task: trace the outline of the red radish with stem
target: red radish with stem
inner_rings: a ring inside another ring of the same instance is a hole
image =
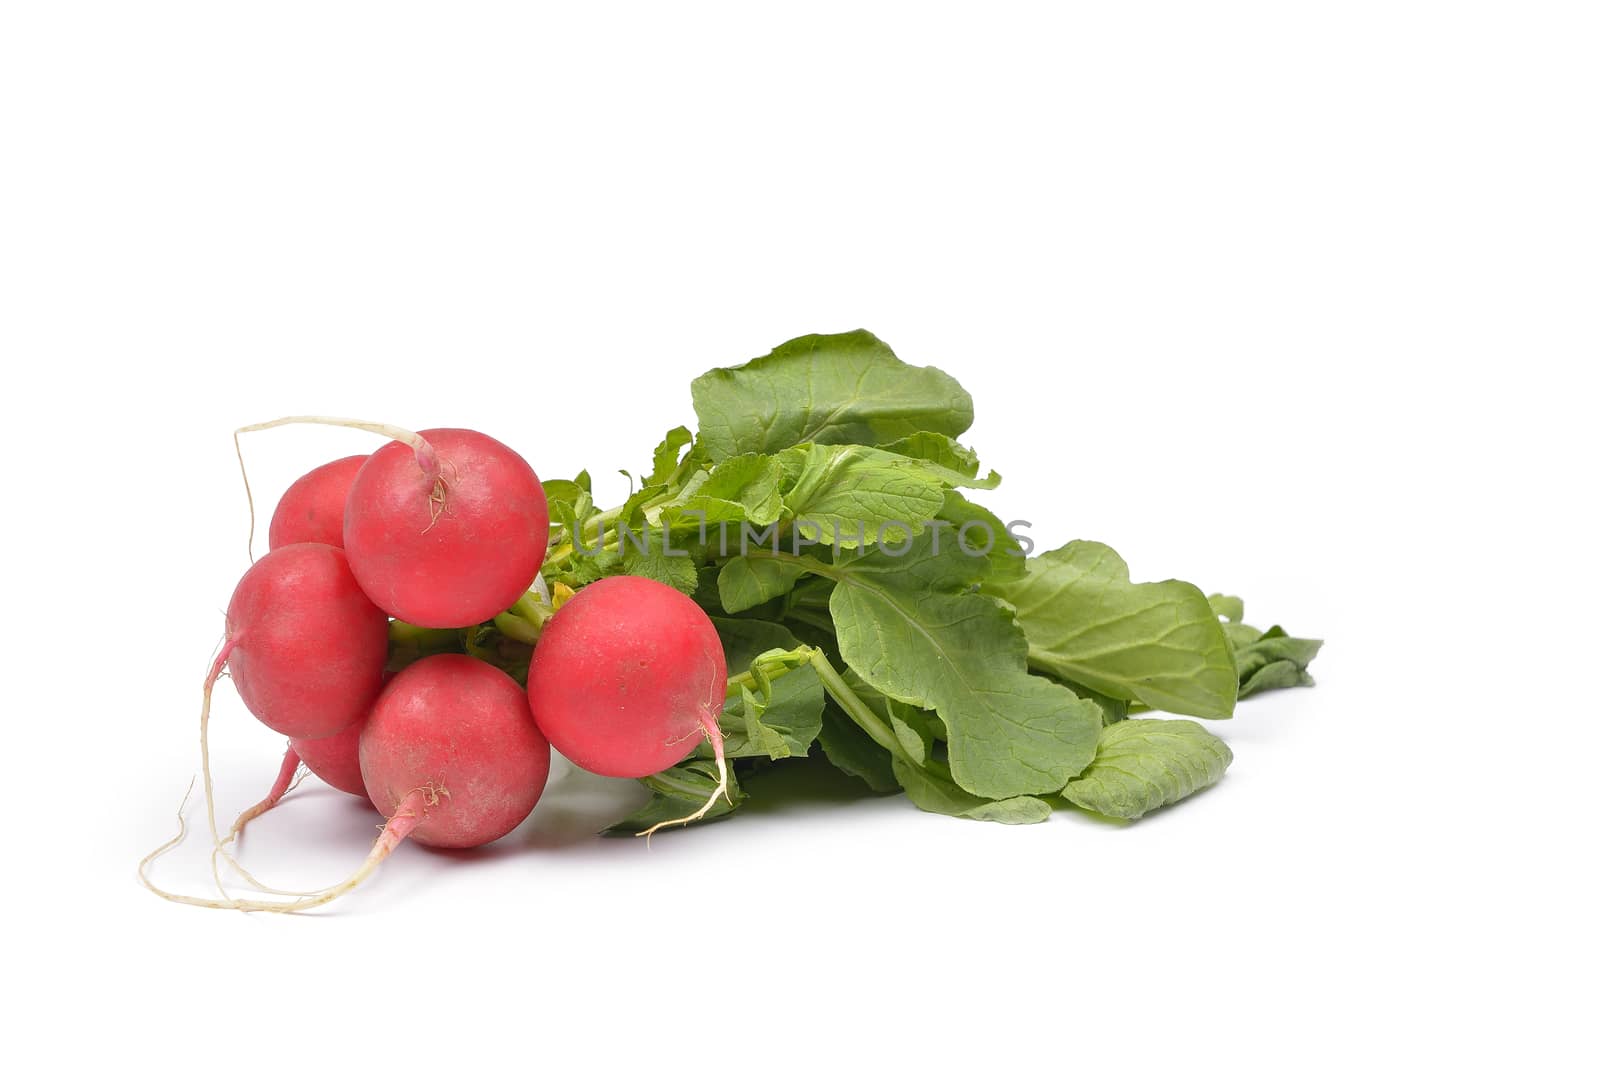
[[[397,675],[378,700],[360,739],[360,766],[368,797],[384,816],[403,816],[407,798],[421,791],[431,797],[424,816],[407,832],[424,845],[467,849],[492,842],[514,829],[533,809],[547,781],[551,748],[534,722],[521,689],[504,672],[480,660],[460,654],[441,654],[419,661]]]
[[[252,558],[256,521],[255,507],[239,435],[294,425],[307,424],[345,427],[374,433],[387,437],[412,449],[419,468],[433,480],[433,495],[442,501],[444,490],[438,460],[431,445],[416,433],[390,424],[332,416],[301,415],[284,417],[238,428],[233,434],[236,455],[246,494],[250,523],[249,541]]]
[[[343,525],[346,501],[356,474],[369,457],[365,455],[353,455],[320,466],[300,477],[286,490],[276,506],[269,525],[269,547],[273,549],[292,543],[313,542],[343,548]]]
[[[547,502],[539,479],[521,456],[494,439],[471,430],[437,428],[419,435],[432,447],[432,465],[400,443],[383,446],[362,466],[351,488],[345,516],[344,539],[354,573],[368,596],[398,619],[426,628],[455,628],[478,624],[506,610],[522,596],[538,575],[547,548],[549,533]]]
[[[235,446],[244,470],[238,435],[293,424],[339,425],[371,431],[394,439],[361,466],[347,500],[343,536],[353,571],[371,599],[397,619],[428,628],[459,628],[484,622],[509,608],[536,579],[549,543],[548,507],[540,480],[521,455],[489,436],[465,429],[437,429],[417,433],[386,424],[324,416],[291,416],[235,430]]]
[[[710,739],[718,770],[719,787],[696,814],[651,829],[694,820],[710,810],[718,798],[726,795],[727,777],[722,735],[717,722],[724,704],[727,677],[722,645],[708,615],[687,596],[667,585],[637,576],[614,576],[586,586],[554,614],[541,633],[529,669],[527,693],[535,721],[556,750],[587,771],[612,777],[640,777],[658,773],[684,759],[703,739]]]
[[[208,899],[167,893],[151,884],[146,873],[149,862],[182,840],[182,833],[146,858],[139,869],[147,887],[167,899],[203,907],[248,911],[298,912],[326,904],[359,885],[408,835],[428,845],[466,849],[489,843],[512,831],[534,809],[547,780],[551,749],[532,720],[522,691],[502,671],[465,655],[444,654],[426,658],[401,671],[384,690],[360,736],[360,760],[368,795],[388,820],[364,862],[352,877],[330,888],[292,900]]]
[[[246,707],[269,728],[297,737],[332,737],[361,720],[383,687],[388,651],[388,618],[363,596],[341,550],[327,545],[306,543],[283,546],[254,563],[237,585],[228,607],[225,640],[203,684],[200,723],[202,772],[208,824],[215,852],[223,846],[217,829],[209,749],[209,721],[214,686],[226,667]]]

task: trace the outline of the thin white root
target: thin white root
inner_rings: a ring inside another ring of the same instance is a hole
[[[732,800],[729,790],[729,774],[725,756],[724,741],[719,719],[725,700],[725,677],[723,684],[716,684],[715,679],[722,671],[721,653],[708,653],[707,657],[711,662],[709,676],[713,682],[702,706],[700,717],[700,728],[712,746],[717,774],[717,787],[698,810],[685,817],[664,821],[636,834],[650,840],[654,833],[661,829],[689,824],[702,818],[711,811],[719,798],[727,799],[731,806]]]
[[[706,732],[713,746],[717,776],[717,786],[698,810],[686,816],[660,822],[645,830],[637,832],[634,836],[649,838],[659,830],[689,824],[702,818],[711,811],[720,798],[730,799],[728,770],[720,730],[713,721],[706,728]]]
[[[254,551],[254,536],[256,524],[256,517],[252,493],[239,439],[239,431],[235,431],[233,438],[236,455],[247,498],[247,505],[249,513],[249,531],[247,539],[247,553],[252,566],[255,562]]]
[[[309,769],[302,766],[288,785],[272,804],[260,803],[245,811],[238,817],[227,835],[213,848],[210,859],[213,880],[224,897],[230,896],[221,882],[218,861],[219,855],[245,881],[258,891],[286,897],[303,897],[318,894],[322,889],[304,890],[285,890],[272,887],[261,882],[239,862],[227,846],[236,840],[246,825],[278,804],[304,782],[310,773]]]
[[[154,885],[148,874],[149,865],[157,858],[174,848],[186,838],[187,828],[180,806],[178,834],[142,859],[138,869],[140,880],[148,890],[166,900],[210,909],[258,912],[292,913],[312,909],[333,901],[359,886],[393,851],[426,815],[426,807],[438,802],[437,794],[423,790],[416,790],[409,794],[386,824],[362,865],[352,876],[324,890],[287,901],[268,901],[224,896],[220,899],[195,897],[167,892]]]
[[[336,426],[363,430],[381,435],[411,447],[425,475],[436,480],[430,503],[430,511],[435,522],[443,509],[446,485],[437,456],[431,444],[415,432],[391,424],[332,416],[303,415],[290,416],[237,428],[232,435],[246,493],[250,516],[249,555],[254,563],[253,545],[256,518],[253,500],[239,439],[241,434],[266,430],[294,424],[310,424]]]
[[[214,846],[220,846],[220,838],[216,823],[214,791],[209,759],[209,721],[214,686],[221,675],[229,656],[240,642],[240,635],[232,635],[227,638],[216,657],[203,685],[203,695],[200,722],[200,742],[202,761],[203,788],[209,825]]]
[[[139,877],[146,887],[155,892],[160,892],[150,882],[146,873],[149,863],[175,848],[185,840],[187,835],[187,825],[183,813],[193,792],[194,781],[192,777],[177,811],[177,816],[179,827],[177,834],[145,856],[141,861],[138,868]]]
[[[209,722],[214,686],[221,676],[229,656],[240,642],[242,635],[234,635],[227,638],[215,659],[204,683],[200,725],[203,789],[206,802],[207,820],[213,846],[212,863],[213,880],[220,894],[226,899],[229,895],[222,884],[215,857],[220,853],[237,873],[258,890],[288,896],[300,896],[304,894],[271,888],[262,883],[238,862],[226,848],[217,827],[214,792],[209,757]],[[147,862],[165,850],[159,850],[146,858]],[[176,840],[168,844],[175,848]],[[235,836],[230,833],[229,840]]]
[[[346,427],[380,434],[419,450],[429,450],[430,446],[415,432],[389,424],[371,421],[331,416],[301,415],[284,417],[265,422],[243,426],[234,431],[235,435],[271,429],[294,424],[313,424]]]

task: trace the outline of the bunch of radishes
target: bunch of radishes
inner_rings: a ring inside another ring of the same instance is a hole
[[[442,429],[413,433],[381,424],[298,416],[246,430],[299,422],[350,424],[395,438],[370,456],[349,456],[308,472],[287,490],[270,521],[269,553],[248,569],[228,603],[225,641],[205,681],[201,728],[208,819],[215,852],[233,861],[217,829],[205,741],[212,687],[225,667],[247,708],[267,726],[289,738],[289,751],[270,795],[235,822],[234,831],[281,799],[301,764],[334,787],[368,798],[387,821],[361,869],[336,887],[283,900],[190,897],[160,891],[145,876],[148,863],[178,840],[153,853],[140,868],[147,886],[169,900],[239,910],[298,911],[328,902],[358,884],[407,836],[440,847],[469,848],[495,841],[519,825],[533,809],[547,781],[551,745],[580,767],[601,775],[639,777],[666,770],[708,737],[722,768],[722,739],[716,723],[724,702],[727,669],[716,630],[700,606],[673,588],[641,577],[613,576],[586,586],[553,614],[534,588],[551,533],[542,483],[522,456],[493,438],[471,430]],[[532,597],[538,638],[523,690],[505,671],[466,654],[435,654],[389,674],[391,618],[402,626],[447,629],[480,625]]]

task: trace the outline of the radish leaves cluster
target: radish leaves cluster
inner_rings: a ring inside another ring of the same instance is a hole
[[[1063,803],[1130,819],[1214,784],[1232,758],[1225,744],[1195,722],[1136,717],[1153,710],[1202,719],[1229,718],[1238,699],[1272,688],[1312,684],[1307,668],[1321,643],[1246,626],[1237,597],[1209,597],[1186,581],[1134,582],[1124,561],[1106,545],[1080,540],[1029,558],[1017,534],[968,495],[1000,483],[959,438],[973,423],[972,397],[939,369],[907,365],[870,332],[800,337],[742,366],[712,371],[692,383],[698,433],[679,426],[666,435],[626,501],[606,511],[594,503],[589,475],[545,483],[553,527],[544,578],[574,589],[611,574],[643,575],[690,593],[714,620],[728,662],[729,694],[720,721],[735,780],[706,818],[735,813],[772,760],[819,757],[881,792],[900,792],[929,812],[1006,823],[1037,822]],[[678,765],[642,780],[654,794],[648,806],[612,829],[631,832],[697,810],[717,787],[709,750],[704,744]]]

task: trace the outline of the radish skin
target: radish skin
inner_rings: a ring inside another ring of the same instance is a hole
[[[239,440],[242,434],[296,424],[334,425],[362,429],[394,439],[360,467],[347,499],[342,537],[357,579],[372,601],[399,620],[427,628],[462,628],[490,620],[514,604],[537,578],[549,543],[548,507],[539,477],[519,454],[488,435],[465,429],[438,429],[417,433],[388,424],[326,416],[290,416],[236,429],[234,441],[250,507],[252,543],[256,516]]]
[[[347,501],[343,535],[353,573],[368,597],[394,617],[417,626],[447,630],[486,622],[514,605],[538,576],[549,538],[548,505],[538,476],[520,455],[494,439],[469,429],[434,429],[420,435],[432,445],[441,474],[430,477],[403,444],[381,447],[358,472]]]
[[[248,570],[235,590],[227,611],[228,669],[243,702],[264,725],[290,738],[329,738],[357,722],[371,706],[383,684],[383,671],[388,655],[388,617],[366,598],[351,571],[344,552],[328,545],[305,543],[288,545],[270,552]]]
[[[716,628],[693,600],[669,586],[642,577],[614,575],[579,590],[544,626],[529,668],[528,700],[535,720],[555,749],[586,771],[610,777],[642,777],[661,772],[687,757],[706,735],[720,733],[715,727],[726,696],[726,666]]]
[[[419,842],[437,847],[472,848],[498,839],[519,825],[533,809],[547,781],[551,748],[533,720],[521,688],[500,670],[470,656],[443,653],[417,662],[395,677],[378,700],[360,737],[360,765],[368,796],[382,815],[396,814],[404,798],[420,787],[439,794],[414,834]]]
[[[286,417],[241,427],[234,431],[233,438],[236,455],[246,495],[249,514],[249,536],[247,544],[254,560],[254,538],[257,520],[254,502],[240,440],[242,434],[301,424],[325,425],[353,428],[386,436],[411,448],[420,470],[434,481],[434,490],[441,500],[444,490],[438,460],[431,445],[414,432],[393,425],[363,420],[331,416],[304,415]]]
[[[279,500],[269,523],[269,548],[275,549],[287,544],[311,542],[343,548],[343,529],[344,513],[349,490],[360,468],[368,460],[368,455],[352,455],[317,467],[292,483]]]
[[[726,664],[717,631],[701,607],[676,589],[640,576],[613,576],[588,585],[571,597],[544,626],[530,664],[527,693],[534,719],[555,749],[584,770],[611,777],[643,777],[660,772],[686,758],[704,738],[710,742],[718,771],[718,788],[695,815],[647,830],[699,819],[727,794],[727,768],[719,719],[726,695]]]
[[[367,795],[361,775],[359,759],[359,739],[368,717],[364,716],[358,721],[332,737],[315,739],[295,738],[290,741],[290,747],[303,765],[314,775],[330,786],[365,800]]]

